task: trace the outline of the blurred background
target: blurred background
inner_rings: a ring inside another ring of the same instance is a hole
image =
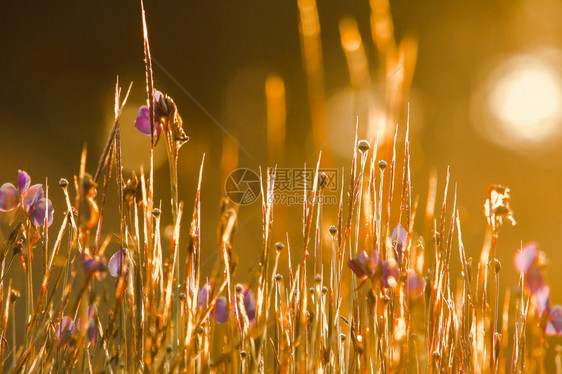
[[[392,1],[391,10],[396,44],[405,40],[404,64],[388,70],[372,38],[369,1],[342,2],[319,0],[317,6],[319,25],[306,18],[306,2],[265,0],[160,2],[148,0],[145,5],[154,64],[155,86],[175,99],[190,140],[180,151],[180,198],[186,202],[187,217],[191,214],[201,159],[206,154],[202,191],[203,263],[209,268],[215,260],[217,219],[227,171],[238,166],[256,170],[274,165],[285,168],[313,167],[322,148],[325,167],[345,167],[346,179],[353,152],[353,136],[358,115],[360,136],[374,142],[380,123],[394,121],[385,117],[385,93],[392,89],[394,74],[416,70],[405,101],[410,103],[413,193],[425,207],[430,172],[437,174],[439,204],[447,166],[451,166],[451,180],[457,184],[467,255],[478,257],[485,232],[483,209],[488,184],[502,184],[510,187],[517,226],[502,228],[497,256],[504,266],[502,288],[515,286],[517,275],[511,264],[513,255],[522,242],[538,241],[550,260],[549,284],[553,285],[553,303],[562,303],[562,272],[552,271],[562,265],[559,238],[554,235],[562,224],[562,168],[562,3],[552,0],[475,2]],[[0,182],[15,182],[18,169],[27,170],[36,184],[48,179],[55,208],[55,227],[62,221],[63,199],[57,184],[60,177],[71,179],[78,171],[81,149],[88,146],[88,171],[93,173],[113,120],[113,95],[117,75],[122,86],[135,82],[122,122],[123,153],[126,175],[148,163],[149,139],[136,132],[133,125],[138,107],[146,102],[140,5],[136,1],[58,2],[13,2],[5,2],[0,17],[0,78]],[[241,259],[239,275],[242,280],[257,262],[261,248],[261,206],[259,202],[241,207],[234,247]],[[285,241],[285,231],[291,235],[294,247],[300,248],[302,206],[278,208],[273,241]],[[169,216],[168,172],[165,149],[160,143],[156,157],[156,189]],[[404,110],[399,112],[400,138],[405,127]],[[313,132],[314,122],[323,122],[323,131]],[[110,198],[108,213],[116,209],[115,196]],[[326,227],[336,222],[332,214],[324,219]],[[117,221],[107,213],[108,231]],[[118,248],[113,242],[110,254]]]

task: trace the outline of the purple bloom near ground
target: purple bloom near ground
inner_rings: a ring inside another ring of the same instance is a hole
[[[59,349],[66,345],[70,347],[70,342],[75,330],[75,326],[74,322],[71,318],[67,316],[63,316],[60,322],[57,324],[56,329],[57,346]]]
[[[88,275],[91,271],[95,275],[98,280],[101,280],[105,278],[107,267],[105,264],[105,257],[93,256],[84,252],[82,255],[82,263],[84,271]]]
[[[0,188],[0,210],[5,212],[10,211],[18,207],[20,203],[34,226],[43,226],[45,221],[45,217],[47,217],[47,225],[50,226],[53,221],[53,209],[51,201],[45,198],[42,185],[38,184],[31,186],[31,179],[26,172],[20,170],[18,173],[18,189],[11,183],[4,183]]]
[[[122,265],[122,261],[124,261],[124,255],[121,250],[119,250],[111,257],[108,263],[108,269],[111,276],[118,278],[121,274]]]
[[[228,303],[226,298],[222,296],[218,297],[214,307],[210,315],[220,324],[228,321]],[[255,317],[256,303],[254,293],[248,288],[242,285],[243,289],[242,291],[244,298],[243,300],[245,312],[248,317],[249,322],[252,323],[255,321]],[[205,308],[212,297],[212,282],[208,282],[200,289],[198,297],[198,304],[199,308]],[[237,314],[238,312],[238,305],[234,299],[233,301],[235,308]]]
[[[357,258],[352,259],[348,261],[348,265],[351,270],[361,279],[366,279],[371,273],[368,262],[369,262],[368,254],[364,251],[361,251]]]
[[[211,315],[215,318],[216,322],[220,324],[228,321],[228,308],[227,301],[225,297],[222,296],[218,298],[216,302],[215,307],[211,313]]]
[[[385,288],[390,288],[398,281],[399,275],[399,271],[397,263],[394,259],[390,258],[389,260],[385,261],[382,265],[382,283]]]
[[[556,305],[552,307],[550,313],[550,317],[547,323],[545,333],[546,331],[546,335],[553,335],[562,336],[562,305]]]
[[[545,331],[545,335],[551,335],[562,336],[562,305],[555,305],[551,307],[550,300],[550,288],[546,283],[542,264],[543,262],[540,258],[541,252],[538,247],[537,243],[532,242],[524,245],[514,256],[514,266],[518,272],[523,274],[525,279],[525,286],[533,298],[536,306],[539,318],[547,320]]]
[[[408,296],[412,298],[417,298],[421,296],[424,292],[426,283],[424,278],[420,276],[412,269],[407,269],[407,284]]]
[[[391,238],[392,242],[395,243],[398,256],[398,261],[400,262],[402,258],[402,254],[405,248],[406,243],[408,234],[406,230],[399,224],[394,228]]]
[[[97,337],[96,320],[96,311],[94,306],[90,304],[90,306],[86,308],[86,313],[88,321],[87,324],[87,334],[88,342],[92,343],[95,345],[97,342],[98,335]],[[83,331],[80,317],[77,321],[76,326],[79,331]]]

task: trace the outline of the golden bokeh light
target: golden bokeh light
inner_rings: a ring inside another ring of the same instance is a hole
[[[555,63],[558,57],[556,53],[551,51],[537,53],[521,54],[505,59],[492,72],[474,96],[473,117],[475,127],[488,139],[506,148],[524,150],[547,146],[554,143],[559,136],[562,123],[562,76]]]

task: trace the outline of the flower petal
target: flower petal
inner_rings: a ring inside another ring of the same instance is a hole
[[[47,214],[47,226],[50,226],[53,222],[53,209],[51,201],[45,198],[41,198],[33,205],[30,212],[29,212],[32,223],[36,226],[43,226],[45,221],[45,217]]]
[[[98,280],[104,279],[106,274],[107,268],[105,264],[105,258],[97,256],[92,256],[86,253],[82,253],[82,262],[84,273],[88,275],[91,271],[95,275]]]
[[[545,332],[546,332],[546,335],[553,335],[562,336],[562,305],[554,305],[551,310],[550,314],[550,318],[547,324]]]
[[[31,179],[27,172],[20,170],[18,172],[18,186],[20,194],[23,194],[28,189],[30,185]]]
[[[201,289],[199,292],[198,299],[198,304],[199,308],[207,307],[208,297],[211,291],[211,286],[212,286],[210,282],[207,282]]]
[[[124,256],[121,250],[119,250],[111,257],[108,263],[108,269],[111,276],[115,277],[119,277],[121,272],[121,266],[122,260]]]
[[[142,134],[146,136],[151,136],[150,128],[151,130],[149,108],[144,105],[139,108],[135,122],[135,126],[138,131]],[[154,126],[154,132],[155,137],[160,132],[160,128],[155,121]]]
[[[551,308],[550,305],[550,290],[549,286],[545,285],[540,288],[535,294],[535,301],[537,305],[538,315],[541,317],[549,313]]]
[[[540,267],[535,265],[536,266],[531,266],[525,275],[526,275],[525,279],[525,283],[529,291],[532,295],[536,295],[546,283],[544,277],[544,272]]]
[[[406,230],[399,224],[394,228],[392,235],[391,234],[391,239],[393,243],[396,243],[396,250],[398,254],[398,260],[401,261],[402,255],[407,239],[408,234]]]
[[[70,342],[75,330],[75,325],[73,319],[65,315],[58,324],[56,328],[57,348],[61,348],[65,345],[70,345]]]
[[[17,191],[14,185],[10,183],[4,183],[0,188],[0,211],[6,212],[14,209],[17,204]]]
[[[519,273],[527,274],[532,265],[534,264],[537,258],[538,252],[538,247],[536,243],[532,242],[526,244],[522,247],[520,251],[517,251],[514,257],[514,265],[516,269]]]
[[[250,322],[251,323],[255,321],[256,300],[255,299],[254,295],[251,289],[246,289],[245,293],[244,294],[244,306],[246,310],[246,313]]]
[[[420,297],[423,293],[425,288],[426,283],[424,278],[420,276],[412,269],[407,269],[407,288],[409,297],[416,298]]]
[[[22,201],[24,209],[29,213],[34,205],[38,201],[44,197],[43,188],[41,184],[37,184],[28,188],[22,195]]]
[[[218,324],[224,323],[228,321],[228,308],[227,301],[225,297],[222,296],[217,299],[214,310],[212,314]]]
[[[399,270],[396,261],[392,258],[389,259],[382,264],[382,280],[384,288],[390,288],[395,285],[398,280],[399,276]]]

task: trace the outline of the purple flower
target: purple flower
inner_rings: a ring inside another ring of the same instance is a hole
[[[125,255],[122,250],[119,250],[111,257],[108,263],[108,268],[110,275],[117,278],[121,275],[122,267],[122,263],[124,260]]]
[[[536,264],[536,261],[538,253],[538,247],[536,243],[532,242],[522,247],[520,251],[517,251],[514,257],[514,265],[517,271],[521,273],[527,274],[532,265]]]
[[[551,335],[562,336],[562,305],[554,305],[550,312],[549,319],[547,323],[545,331],[546,335]]]
[[[408,236],[408,234],[406,230],[399,224],[394,228],[391,238],[392,242],[395,243],[396,249],[398,256],[398,261],[400,262],[402,258],[402,254],[405,247]]]
[[[111,276],[117,278],[115,285],[117,287],[122,271],[122,265],[125,260],[126,255],[123,250],[119,250],[111,257],[108,263],[107,268]],[[127,281],[129,273],[128,267],[124,275],[124,280]]]
[[[84,271],[87,274],[93,273],[99,281],[105,278],[107,267],[105,264],[105,258],[98,256],[93,256],[83,251],[82,256],[82,263]]]
[[[352,259],[348,261],[348,265],[351,270],[356,274],[356,276],[363,280],[367,278],[371,273],[369,266],[369,259],[367,254],[365,251],[361,251],[357,258]]]
[[[198,304],[199,308],[204,308],[202,307],[207,306],[208,297],[210,292],[212,292],[212,284],[211,282],[207,282],[202,288],[199,293],[198,298]]]
[[[423,295],[426,283],[424,278],[420,276],[412,269],[407,269],[407,289],[409,297],[413,298],[417,298]]]
[[[227,301],[225,297],[221,296],[217,300],[214,308],[211,314],[215,319],[217,323],[221,324],[227,322],[228,320],[228,308]]]
[[[538,315],[542,317],[550,313],[551,308],[550,305],[550,290],[549,286],[545,285],[540,288],[534,295],[536,304],[537,305]]]
[[[13,184],[9,183],[4,183],[0,188],[0,211],[7,212],[5,211],[10,211],[16,207],[17,203],[17,193],[16,189]]]
[[[138,131],[142,134],[146,136],[151,136],[150,113],[149,109],[145,104],[139,108],[135,122],[135,126]],[[157,117],[164,115],[164,113],[161,113],[163,109],[161,104],[160,104],[163,100],[163,94],[159,91],[155,89],[154,92],[154,108],[155,112],[154,119],[154,129],[153,135],[155,136],[159,135],[162,129],[158,122]]]
[[[87,332],[88,342],[92,343],[95,345],[97,342],[98,335],[96,327],[96,311],[94,306],[90,304],[90,306],[86,308],[86,314],[88,322],[87,323]],[[77,321],[76,326],[79,331],[83,331],[80,317]]]
[[[75,329],[75,325],[73,319],[65,315],[57,325],[56,328],[57,348],[61,348],[66,345],[70,347],[71,338],[74,333]]]
[[[379,253],[377,250],[374,250],[369,257],[365,251],[360,252],[357,258],[352,259],[347,262],[348,266],[362,281],[369,277],[373,278],[377,272],[380,266],[381,261]]]
[[[30,219],[33,225],[38,226],[43,226],[45,221],[45,217],[47,217],[47,225],[50,226],[53,221],[53,209],[51,201],[45,198],[42,185],[37,184],[30,187],[31,179],[26,172],[20,170],[18,173],[18,190],[12,183],[5,183],[0,188],[0,211],[11,211],[21,203],[27,215]]]
[[[525,278],[525,284],[531,294],[536,295],[545,285],[545,281],[542,266],[539,260],[541,254],[536,243],[532,242],[523,246],[520,251],[517,251],[514,257],[514,265],[517,271],[524,274]]]
[[[255,319],[256,301],[253,293],[250,289],[243,285],[237,285],[242,287],[243,300],[244,310],[247,316],[250,323],[254,323]],[[239,308],[238,303],[234,300],[236,307],[236,314],[239,315]]]
[[[399,276],[399,270],[396,261],[392,258],[389,259],[382,264],[382,283],[385,288],[393,288],[396,284],[398,280]]]
[[[226,298],[221,296],[217,300],[213,309],[211,312],[211,316],[215,319],[217,323],[225,323],[228,319],[228,307]],[[198,305],[200,309],[207,307],[210,299],[212,299],[213,293],[213,282],[209,281],[202,287],[199,293],[198,298]]]

